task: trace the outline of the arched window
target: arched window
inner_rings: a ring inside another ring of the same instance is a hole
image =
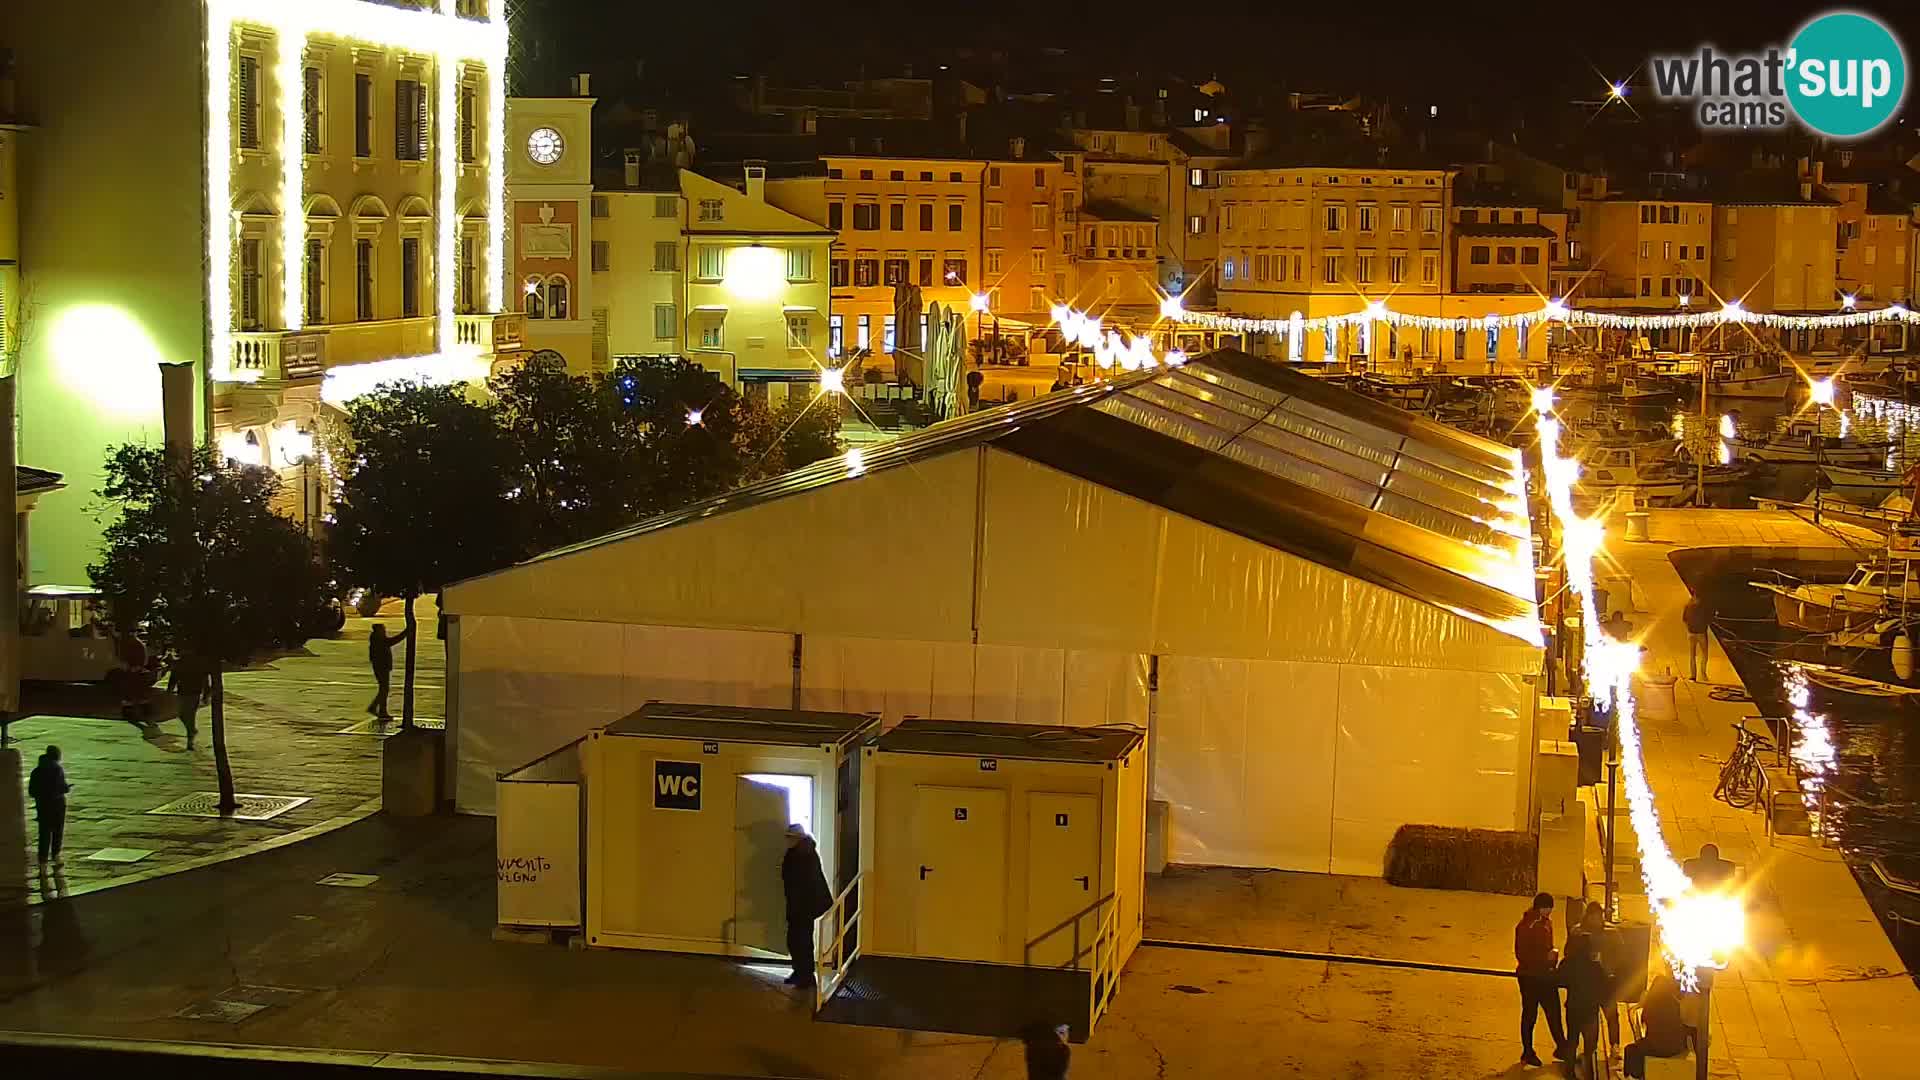
[[[570,284],[568,278],[560,273],[547,277],[545,284],[545,298],[546,318],[557,320],[569,319]]]
[[[527,279],[523,293],[523,311],[528,319],[544,319],[546,315],[546,299],[543,279],[537,276]]]

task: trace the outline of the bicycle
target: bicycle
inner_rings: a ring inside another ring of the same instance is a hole
[[[1773,744],[1767,736],[1747,730],[1746,719],[1732,723],[1736,733],[1736,748],[1721,770],[1714,796],[1739,810],[1754,806],[1760,798],[1766,782],[1759,756],[1760,752],[1773,750]]]

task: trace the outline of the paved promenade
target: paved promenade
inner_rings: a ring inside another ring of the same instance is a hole
[[[1710,686],[1687,681],[1687,639],[1679,615],[1690,594],[1669,556],[1686,548],[1753,549],[1776,559],[1811,554],[1845,560],[1862,533],[1817,529],[1784,511],[1651,510],[1649,542],[1625,543],[1618,521],[1609,525],[1607,548],[1619,572],[1632,579],[1630,619],[1648,654],[1644,670],[1678,673],[1672,717],[1646,716],[1642,722],[1646,762],[1667,841],[1678,857],[1686,857],[1710,840],[1744,869],[1754,902],[1749,926],[1753,949],[1720,978],[1713,993],[1713,1076],[1873,1079],[1920,1075],[1920,996],[1838,852],[1806,838],[1767,837],[1759,810],[1735,810],[1711,797],[1720,765],[1733,749],[1732,721],[1757,713],[1750,703],[1717,701],[1709,697]],[[1716,642],[1710,677],[1720,684],[1738,683],[1732,667]],[[1617,594],[1609,606],[1627,608]]]

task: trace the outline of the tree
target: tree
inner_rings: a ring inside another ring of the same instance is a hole
[[[492,377],[488,384],[495,401],[497,419],[504,428],[518,464],[521,492],[517,498],[527,555],[610,531],[633,520],[640,512],[643,494],[620,434],[613,396],[588,377],[568,373],[563,361],[534,358]]]
[[[101,497],[118,506],[120,517],[105,528],[103,558],[87,571],[106,597],[110,620],[118,634],[141,633],[151,655],[178,670],[209,673],[212,736],[222,812],[238,806],[224,728],[223,671],[244,666],[272,648],[305,641],[310,597],[300,584],[318,576],[310,544],[297,525],[269,508],[279,482],[269,469],[232,464],[202,446],[184,458],[157,447],[126,445],[109,452]]]
[[[332,557],[346,581],[405,601],[406,645],[402,696],[404,729],[413,727],[417,625],[413,602],[424,592],[438,592],[445,584],[510,564],[522,550],[522,516],[517,503],[523,483],[511,440],[493,408],[467,399],[459,387],[400,382],[383,386],[351,403],[346,424],[350,441],[330,535]]]
[[[737,487],[746,467],[735,439],[742,420],[739,397],[713,373],[685,359],[625,359],[598,381],[603,403],[610,411],[620,445],[624,448],[629,475],[638,492],[635,517],[670,510]]]
[[[819,395],[809,399],[791,399],[778,410],[771,410],[757,400],[743,399],[736,443],[744,462],[742,482],[750,483],[773,477],[841,453],[839,403],[837,397]]]

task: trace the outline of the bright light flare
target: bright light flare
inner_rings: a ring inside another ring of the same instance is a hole
[[[977,313],[983,313],[989,310],[990,299],[988,295],[983,293],[974,293],[969,298],[969,303],[971,310]]]
[[[862,450],[858,448],[849,448],[844,455],[844,462],[850,477],[856,477],[862,475],[865,470],[864,456]]]
[[[1843,308],[1847,310],[1855,310],[1858,298],[1853,294],[1843,294],[1842,303]]]
[[[1732,893],[1690,891],[1662,905],[1660,914],[1662,942],[1678,961],[1689,969],[1726,967],[1733,955],[1746,942],[1746,916],[1744,898]]]
[[[700,409],[689,409],[686,414],[686,421],[689,427],[701,425],[703,418],[703,411]]]
[[[1614,82],[1609,85],[1608,95],[1611,100],[1623,100],[1627,93],[1627,86],[1622,82]]]
[[[1533,411],[1541,416],[1545,416],[1554,410],[1555,396],[1552,386],[1532,388],[1530,392],[1530,404]]]
[[[819,389],[822,394],[841,394],[845,392],[844,375],[844,368],[823,368],[820,374],[818,382]]]
[[[1185,314],[1183,304],[1180,297],[1175,294],[1162,299],[1160,303],[1160,317],[1167,319],[1178,320]]]
[[[1814,404],[1820,406],[1833,406],[1835,399],[1835,389],[1832,377],[1814,380],[1809,380],[1808,387],[1810,401]]]
[[[1737,430],[1735,422],[1731,414],[1721,414],[1718,427],[1721,438],[1730,440],[1737,437]]]

